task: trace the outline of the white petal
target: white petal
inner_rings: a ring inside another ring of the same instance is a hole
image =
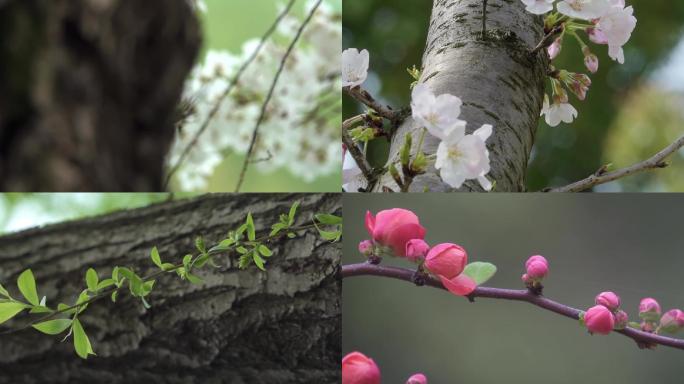
[[[478,137],[484,142],[491,136],[493,128],[492,125],[486,124],[483,125],[472,134]]]

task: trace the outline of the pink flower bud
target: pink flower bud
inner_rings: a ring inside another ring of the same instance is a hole
[[[366,256],[368,256],[372,253],[373,249],[373,245],[372,241],[368,240],[364,240],[360,242],[358,246],[359,252]]]
[[[416,262],[424,259],[430,248],[428,244],[424,240],[420,239],[410,239],[406,244],[406,251],[405,251],[407,259],[411,261]]]
[[[616,311],[620,305],[620,299],[618,295],[610,291],[606,291],[608,292],[603,292],[596,296],[595,301],[596,305],[602,305],[612,311]]]
[[[615,324],[615,318],[611,311],[603,305],[596,305],[587,310],[584,316],[584,321],[587,328],[591,333],[596,333],[606,335],[610,333],[613,329]]]
[[[599,65],[599,60],[598,58],[595,54],[591,53],[584,57],[584,62],[585,66],[591,73],[595,73],[598,71]]]
[[[426,376],[421,373],[420,373],[412,375],[407,381],[406,384],[427,384],[427,380]]]
[[[684,327],[684,312],[678,309],[673,309],[668,311],[661,317],[660,322],[660,330],[669,333],[676,333]]]
[[[358,352],[352,352],[345,356],[342,361],[342,384],[380,384],[381,378],[379,369],[373,360]]]
[[[621,310],[617,310],[614,315],[615,319],[615,329],[624,329],[627,325],[629,320],[628,315],[625,311]]]
[[[386,247],[390,247],[396,256],[404,257],[406,250],[406,243],[412,239],[423,239],[425,235],[425,229],[421,226],[418,218],[412,211],[398,208],[380,211],[375,217],[368,211],[366,215],[365,225],[370,236],[378,243]]]
[[[562,38],[558,37],[547,49],[548,53],[551,60],[555,59],[561,51],[562,47]]]
[[[640,314],[649,313],[654,313],[658,315],[662,314],[661,313],[661,308],[659,304],[655,299],[651,298],[644,298],[640,301],[639,308],[639,312]]]
[[[608,39],[606,35],[600,30],[597,29],[593,27],[591,27],[586,29],[586,33],[587,33],[591,41],[597,44],[603,45],[608,44]]]
[[[531,281],[537,281],[543,279],[548,273],[548,262],[543,256],[539,255],[533,255],[525,262],[527,279]]]
[[[465,250],[459,245],[447,243],[444,243],[433,246],[429,251],[425,260],[425,267],[431,272],[437,275],[443,276],[449,279],[453,278],[461,274],[463,271],[467,262],[467,255]]]

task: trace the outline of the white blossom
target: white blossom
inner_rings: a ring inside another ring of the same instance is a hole
[[[609,46],[609,56],[614,60],[622,64],[624,63],[624,53],[622,48],[629,40],[636,26],[637,20],[633,15],[633,9],[631,6],[624,8],[624,1],[620,7],[620,2],[610,8],[609,12],[600,17],[595,27],[597,33],[603,37]]]
[[[342,51],[342,87],[355,87],[361,85],[366,80],[369,66],[369,52],[365,49],[359,52],[357,48],[350,48]]]
[[[460,130],[452,129],[445,137],[439,145],[436,156],[435,168],[440,170],[440,175],[442,180],[454,188],[460,188],[465,181],[471,179],[477,179],[483,188],[488,191],[493,187],[491,183],[485,176],[490,170],[489,152],[485,143],[492,133],[492,125],[484,125],[470,135],[465,135]]]
[[[545,95],[541,115],[545,116],[545,120],[548,125],[552,127],[558,126],[561,121],[567,123],[572,123],[577,116],[578,112],[572,105],[567,102],[563,102],[556,100],[553,104],[549,105],[549,101],[548,96]]]
[[[611,0],[562,0],[557,5],[557,9],[560,13],[570,17],[586,20],[592,20],[603,16],[611,7]]]
[[[343,164],[343,184],[342,186],[345,192],[356,192],[362,188],[366,188],[367,182],[362,172],[353,158],[349,152],[345,151],[344,159]]]
[[[412,92],[411,105],[413,119],[420,125],[426,128],[430,134],[440,139],[444,139],[451,129],[455,129],[464,134],[465,130],[466,122],[458,118],[460,114],[460,109],[462,102],[460,98],[450,94],[444,94],[436,96],[426,84],[420,83],[415,86]]]
[[[526,6],[526,11],[535,14],[545,14],[553,9],[553,4],[555,0],[521,0]]]

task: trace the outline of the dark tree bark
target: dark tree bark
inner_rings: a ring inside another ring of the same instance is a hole
[[[0,0],[0,191],[158,191],[162,189],[164,159],[173,137],[175,116],[185,77],[191,69],[200,46],[200,28],[194,12],[185,0]]]
[[[274,252],[263,273],[253,266],[245,270],[237,270],[235,256],[216,258],[223,268],[205,267],[197,273],[206,281],[200,285],[192,285],[171,273],[159,278],[149,298],[152,308],[146,311],[139,301],[122,291],[116,304],[106,298],[91,304],[81,317],[97,355],[83,361],[75,354],[71,340],[60,344],[59,339],[30,330],[0,336],[0,383],[86,382],[91,383],[340,383],[341,340],[340,281],[339,277],[340,245],[322,241],[315,231],[303,231],[294,239],[271,243]],[[19,294],[10,285],[22,270],[30,267],[35,274],[40,295],[47,294],[49,306],[58,300],[72,303],[84,285],[84,274],[88,267],[94,267],[102,274],[109,273],[114,265],[129,266],[144,276],[157,270],[148,257],[151,247],[158,246],[163,260],[178,262],[182,256],[193,251],[195,236],[204,235],[209,245],[242,223],[248,211],[252,211],[257,229],[266,229],[295,201],[301,202],[297,225],[308,224],[313,214],[319,212],[341,212],[340,196],[335,194],[277,195],[209,195],[191,200],[163,203],[145,208],[30,230],[0,238],[0,281],[14,294]],[[20,318],[15,318],[8,326],[23,324]]]
[[[543,37],[543,20],[525,11],[523,3],[518,0],[488,0],[486,19],[486,35],[482,35],[483,0],[434,0],[426,47],[423,58],[421,82],[428,84],[436,94],[450,93],[463,99],[461,118],[468,122],[467,132],[471,133],[483,124],[493,124],[493,134],[486,143],[490,153],[491,170],[488,176],[496,182],[496,191],[525,191],[525,175],[542,105],[544,85],[548,63],[543,54],[532,56],[528,54]],[[406,133],[412,133],[414,143],[418,142],[421,128],[409,117],[398,129],[392,142],[389,161],[397,161]],[[433,166],[425,175],[418,176],[411,186],[411,192],[432,191],[454,191],[439,178]],[[435,155],[439,142],[437,138],[427,134],[424,147],[426,153]],[[399,191],[390,174],[385,174],[376,187],[377,192],[386,187]],[[468,181],[461,189],[465,191],[482,191],[477,181]]]

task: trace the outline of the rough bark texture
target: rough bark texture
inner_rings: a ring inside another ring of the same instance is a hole
[[[192,66],[200,46],[200,28],[194,12],[185,0],[0,0],[0,191],[160,191],[162,186],[164,158],[174,134],[175,113],[185,78]]]
[[[482,31],[483,0],[434,0],[427,43],[423,58],[421,82],[427,83],[436,94],[450,93],[459,97],[464,101],[460,118],[468,122],[468,134],[484,124],[491,124],[494,128],[492,137],[487,141],[491,162],[490,180],[496,181],[495,191],[523,191],[525,187],[525,175],[542,104],[545,74],[547,64],[542,54],[532,58],[528,53],[543,38],[543,22],[541,18],[526,12],[520,0],[488,0],[486,21],[487,32],[483,40]],[[420,192],[427,188],[431,191],[453,191],[450,187],[440,180],[434,168],[430,168],[427,173],[415,179],[410,190]],[[406,133],[411,132],[416,144],[421,130],[409,117],[400,127],[394,137],[390,151],[390,161],[396,161]],[[435,154],[439,140],[427,134],[424,148],[428,154]],[[390,176],[386,174],[376,188],[379,192],[385,186],[395,190],[399,189]],[[467,191],[482,190],[477,182],[470,181],[461,188]]]
[[[71,340],[60,344],[59,339],[30,330],[0,336],[0,383],[86,382],[91,383],[340,383],[341,340],[340,283],[339,277],[340,246],[321,240],[315,231],[304,231],[296,239],[277,241],[265,273],[254,267],[241,271],[237,270],[234,256],[217,258],[223,268],[197,271],[206,283],[194,286],[171,273],[159,278],[150,297],[151,309],[145,310],[141,303],[123,292],[116,304],[104,299],[91,305],[81,317],[97,355],[84,361],[75,355]],[[243,222],[248,210],[253,213],[257,230],[268,227],[296,200],[302,203],[297,225],[308,224],[315,212],[341,212],[340,196],[335,194],[279,195],[245,195],[210,195],[191,200],[165,203],[141,209],[36,229],[0,238],[0,279],[13,295],[19,293],[9,285],[24,268],[32,268],[37,280],[39,295],[46,294],[50,305],[56,305],[56,300],[72,302],[84,285],[84,274],[88,267],[95,267],[101,274],[109,273],[114,265],[132,266],[143,276],[156,270],[149,258],[150,247],[158,246],[163,260],[178,262],[182,255],[193,251],[195,237],[203,234],[212,243]],[[15,327],[22,319],[13,319]]]

